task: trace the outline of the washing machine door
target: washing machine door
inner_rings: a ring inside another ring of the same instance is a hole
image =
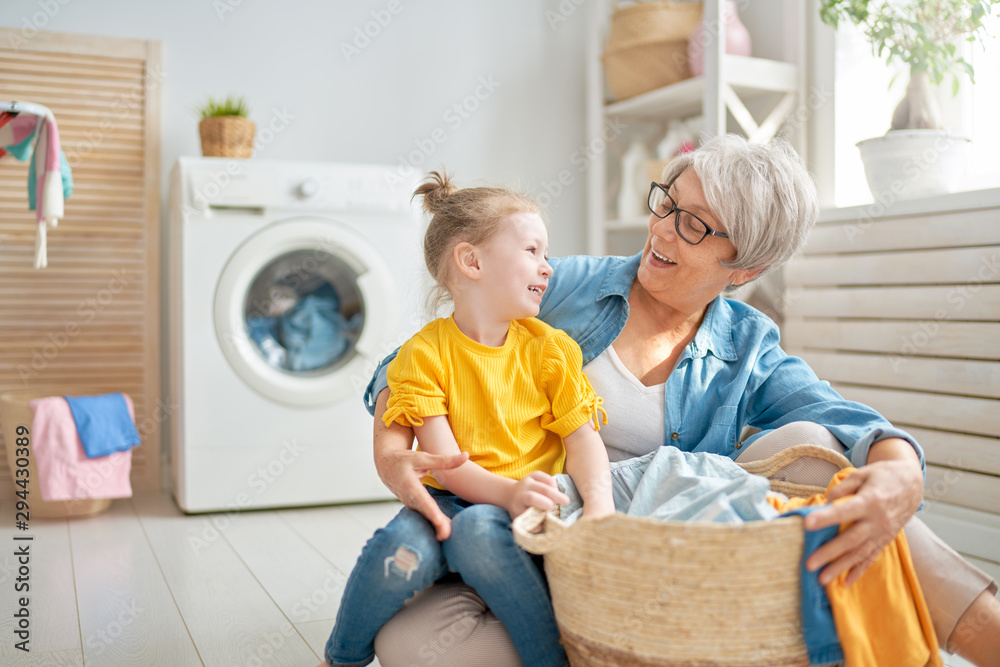
[[[293,406],[317,406],[332,403],[351,395],[360,396],[374,368],[398,330],[400,308],[399,289],[382,255],[367,239],[342,224],[319,218],[296,218],[273,223],[247,239],[228,260],[217,285],[214,303],[214,321],[219,344],[233,370],[253,389],[276,401]]]

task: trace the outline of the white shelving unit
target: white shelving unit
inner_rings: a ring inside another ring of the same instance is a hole
[[[587,126],[588,136],[594,141],[602,136],[608,122],[623,123],[631,127],[655,124],[665,131],[668,121],[702,114],[704,118],[703,134],[710,137],[727,131],[740,133],[755,141],[766,141],[777,133],[805,98],[805,13],[811,5],[800,0],[761,0],[741,8],[741,17],[755,9],[768,12],[768,34],[751,34],[754,43],[769,41],[770,52],[775,50],[773,40],[780,40],[781,59],[734,56],[725,53],[725,30],[718,28],[724,0],[703,0],[705,26],[718,26],[713,32],[720,37],[705,40],[704,75],[693,78],[622,101],[606,102],[604,74],[600,58],[610,16],[609,2],[593,2],[589,18]],[[616,220],[610,217],[607,195],[609,149],[590,163],[588,175],[588,252],[599,255],[607,252],[609,234],[644,229],[647,218]],[[805,152],[805,130],[801,123],[787,134],[801,154]],[[750,102],[756,113],[752,113],[746,104]]]

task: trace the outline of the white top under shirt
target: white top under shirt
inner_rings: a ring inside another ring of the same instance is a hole
[[[664,407],[665,403],[665,383],[646,387],[624,366],[614,349],[610,346],[582,368],[597,395],[603,398],[603,404],[608,416],[608,423],[601,428],[600,434],[607,448],[610,461],[617,461],[644,455],[657,449],[664,443],[665,433]]]

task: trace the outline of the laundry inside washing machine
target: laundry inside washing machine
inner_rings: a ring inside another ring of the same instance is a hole
[[[357,275],[343,260],[321,250],[305,249],[281,255],[260,269],[247,292],[244,305],[244,321],[247,335],[266,362],[276,369],[295,374],[326,373],[350,360],[364,324],[364,303],[357,281]]]

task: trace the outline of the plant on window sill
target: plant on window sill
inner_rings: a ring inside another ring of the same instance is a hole
[[[906,94],[894,112],[891,129],[942,129],[939,110],[930,93],[930,85],[939,85],[949,73],[953,78],[953,93],[958,91],[959,75],[964,73],[974,82],[973,66],[963,58],[956,42],[961,39],[970,42],[982,42],[986,36],[982,22],[994,6],[1000,5],[1000,0],[820,0],[820,14],[823,21],[837,29],[841,19],[848,19],[862,30],[877,57],[884,58],[888,64],[898,63],[909,67],[910,77]]]

